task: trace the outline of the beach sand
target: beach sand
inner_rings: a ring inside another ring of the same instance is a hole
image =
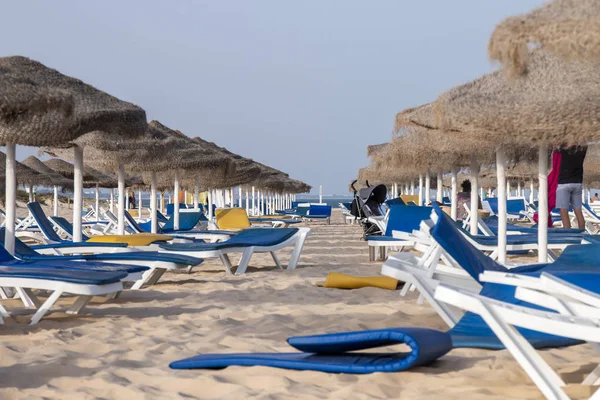
[[[343,224],[337,210],[331,226],[314,223],[297,271],[278,271],[268,255],[255,255],[246,276],[226,276],[219,261],[207,261],[190,274],[166,274],[157,285],[138,291],[126,291],[116,300],[94,302],[83,315],[71,316],[58,312],[51,314],[33,328],[9,318],[0,330],[0,399],[222,399],[534,399],[543,397],[507,351],[454,350],[434,364],[398,373],[380,373],[368,375],[346,375],[296,371],[259,367],[233,367],[217,371],[196,370],[180,371],[168,369],[169,362],[201,353],[254,352],[291,352],[285,341],[289,336],[402,326],[416,326],[447,330],[446,326],[429,305],[418,305],[414,293],[403,299],[397,291],[368,288],[349,291],[321,288],[314,285],[331,271],[362,275],[379,275],[381,262],[368,263],[367,245],[360,240],[360,227]],[[576,382],[600,362],[600,358],[588,344],[564,349],[542,351],[543,356],[571,382]],[[579,387],[571,387],[570,392],[585,399],[590,394]],[[281,251],[281,259],[286,262],[290,253]],[[16,300],[3,301],[9,310]]]

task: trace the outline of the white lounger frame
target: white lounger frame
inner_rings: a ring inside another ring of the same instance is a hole
[[[51,280],[37,279],[0,277],[0,287],[6,288],[11,287],[16,289],[26,307],[37,309],[32,317],[30,324],[35,325],[46,315],[62,294],[72,294],[78,296],[74,303],[66,312],[70,314],[78,314],[88,303],[95,296],[115,295],[123,290],[123,286],[121,282],[117,282],[104,285],[92,285],[72,283]],[[51,295],[42,303],[31,290],[46,290],[51,292]],[[2,317],[8,317],[9,313],[0,305],[0,323],[3,323]]]
[[[229,258],[228,254],[233,253],[243,253],[235,272],[236,275],[244,274],[254,253],[270,253],[274,261],[278,268],[284,269],[275,253],[275,251],[288,247],[294,246],[291,257],[286,269],[291,270],[295,269],[299,260],[305,241],[310,231],[310,228],[297,228],[298,230],[293,236],[278,244],[271,246],[231,247],[218,250],[202,251],[168,251],[156,246],[155,250],[166,253],[182,254],[200,258],[219,258],[222,262],[228,274],[232,274],[233,267]]]
[[[562,309],[568,315],[563,315],[500,302],[462,289],[448,286],[440,285],[435,292],[435,298],[440,301],[480,315],[490,328],[525,371],[547,399],[569,400],[568,396],[563,389],[567,384],[552,369],[539,354],[515,328],[520,327],[528,329],[589,342],[598,343],[600,336],[600,309],[593,307],[586,307],[586,317],[577,316],[572,310]],[[598,380],[598,366],[583,384],[596,384]],[[591,398],[596,399],[600,398],[598,390]]]

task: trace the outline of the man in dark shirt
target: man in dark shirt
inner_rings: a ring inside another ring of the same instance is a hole
[[[564,229],[571,227],[569,216],[569,206],[572,207],[577,219],[578,226],[581,230],[585,228],[585,223],[582,211],[582,199],[583,165],[587,150],[587,146],[574,146],[561,149],[560,151],[561,157],[558,184],[556,194],[556,207],[560,209],[560,213]]]

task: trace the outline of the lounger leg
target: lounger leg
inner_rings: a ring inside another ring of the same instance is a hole
[[[283,269],[283,268],[275,252],[270,252],[271,255],[276,265],[279,269]]]
[[[38,298],[34,295],[31,289],[26,289],[17,287],[16,290],[16,294],[18,294],[25,307],[30,308],[36,308],[36,309],[40,307],[41,303]]]
[[[6,300],[12,297],[8,292],[9,289],[7,288],[0,287],[0,298],[4,300]]]
[[[162,275],[166,270],[162,268],[152,268],[152,269],[144,272],[141,279],[135,282],[131,288],[133,290],[138,290],[142,288],[146,284],[151,285],[157,282]]]
[[[187,274],[190,274],[192,272],[193,266],[194,265],[189,265],[191,266],[188,266],[187,270]]]
[[[538,387],[545,397],[550,399],[565,400],[569,399],[565,392],[560,388],[566,385],[559,376],[549,366],[535,349],[517,331],[514,327],[505,323],[496,313],[493,309],[485,304],[480,305],[486,310],[480,315],[492,330]]]
[[[373,246],[369,246],[369,261],[371,262],[375,261],[375,247]]]
[[[298,262],[306,239],[308,234],[309,233],[305,231],[301,231],[297,240],[289,262],[287,268],[288,270],[292,270],[296,268]]]
[[[67,314],[77,314],[90,302],[93,297],[94,296],[79,296],[70,308],[67,310]]]
[[[235,273],[236,275],[240,275],[245,273],[254,252],[254,247],[249,247],[244,250],[238,266]]]
[[[582,385],[598,385],[598,383],[600,379],[600,365],[598,365],[585,379],[582,383]]]
[[[386,247],[384,246],[380,246],[379,249],[379,254],[380,260],[385,261],[386,257]]]
[[[227,254],[220,254],[219,257],[221,260],[226,270],[226,273],[230,275],[232,274],[232,269],[233,267],[229,258]]]
[[[34,325],[38,323],[54,304],[62,294],[62,292],[57,290],[53,292],[32,317],[31,320],[30,325]]]

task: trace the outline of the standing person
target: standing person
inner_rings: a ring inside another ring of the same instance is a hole
[[[561,158],[556,196],[556,207],[560,209],[560,214],[562,222],[564,228],[571,228],[569,216],[569,205],[574,209],[579,229],[584,229],[585,223],[582,211],[583,165],[587,151],[587,146],[573,146],[571,147],[565,147],[560,149]]]
[[[462,192],[458,192],[457,197],[457,220],[464,220],[468,215],[464,205],[470,203],[471,197],[471,182],[467,179],[461,183]],[[478,195],[478,209],[482,209],[481,200]]]
[[[595,193],[594,197],[592,198],[592,202],[596,202],[600,201],[600,199],[598,195],[598,193]]]

